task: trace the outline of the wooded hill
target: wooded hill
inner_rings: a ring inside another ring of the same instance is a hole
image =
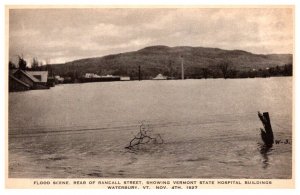
[[[271,71],[289,71],[290,75],[293,58],[292,54],[272,54],[268,55],[256,54],[240,50],[226,50],[215,48],[193,47],[184,47],[152,46],[136,51],[116,54],[100,57],[83,59],[77,60],[63,64],[52,64],[51,67],[54,73],[62,76],[79,77],[87,73],[96,73],[100,75],[106,75],[108,74],[124,76],[129,76],[134,79],[138,77],[138,66],[140,66],[143,79],[148,79],[155,76],[160,73],[167,76],[175,78],[179,78],[181,73],[181,56],[183,57],[184,61],[185,74],[186,78],[203,78],[206,73],[206,77],[222,77],[222,71],[220,68],[220,64],[227,64],[231,74],[227,77],[250,77],[243,75],[255,71],[261,71],[267,73]],[[283,70],[288,67],[283,65],[288,65],[289,70]]]

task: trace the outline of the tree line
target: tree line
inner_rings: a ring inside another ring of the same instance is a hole
[[[279,65],[272,67],[265,68],[253,69],[238,70],[228,63],[226,63],[222,62],[215,67],[202,67],[196,68],[198,67],[191,68],[191,70],[187,70],[186,77],[189,78],[201,79],[214,78],[222,78],[226,79],[231,78],[248,78],[263,77],[263,78],[267,77],[288,76],[293,76],[293,68],[292,64],[287,64],[279,66]]]
[[[187,66],[185,69],[185,78],[190,79],[225,78],[223,79],[234,78],[247,78],[264,77],[287,76],[293,76],[293,68],[292,64],[279,65],[267,68],[253,69],[248,68],[244,70],[236,69],[234,65],[229,61],[224,60],[213,66],[203,67],[192,66],[192,67]],[[91,71],[85,69],[84,66],[76,66],[65,69],[59,72],[55,71],[51,65],[43,65],[39,62],[37,58],[33,58],[31,64],[30,68],[23,56],[18,56],[18,65],[14,64],[13,62],[9,61],[9,70],[18,68],[22,70],[41,71],[48,71],[50,75],[58,74],[63,77],[68,78],[67,80],[70,82],[77,82],[79,78],[84,76],[87,71],[90,72]],[[141,67],[141,73],[142,79],[150,79],[154,77],[159,73],[161,73],[166,76],[170,79],[181,79],[181,69],[174,64],[171,60],[164,68],[151,67],[151,69]],[[138,67],[128,67],[114,65],[110,66],[99,68],[98,72],[93,72],[101,75],[112,74],[110,75],[129,76],[133,80],[137,80],[139,76]]]
[[[51,65],[45,64],[47,65],[43,65],[41,61],[37,61],[39,60],[35,57],[33,58],[31,63],[31,67],[29,67],[27,62],[22,55],[20,56],[18,56],[18,63],[16,64],[11,61],[9,61],[9,70],[18,69],[30,71],[48,71],[48,74],[51,76],[53,76],[54,73],[52,69]]]

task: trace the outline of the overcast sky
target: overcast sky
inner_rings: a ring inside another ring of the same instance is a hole
[[[137,50],[152,45],[215,47],[225,49],[239,49],[261,54],[278,53],[293,53],[293,10],[289,8],[264,8],[256,9],[252,8],[242,9],[233,8],[215,9],[202,8],[194,9],[189,8],[181,9],[108,9],[97,9],[10,9],[9,14],[9,59],[15,61],[17,56],[22,54],[27,60],[36,57],[42,61],[50,63],[62,63],[83,58],[98,57],[111,54]]]

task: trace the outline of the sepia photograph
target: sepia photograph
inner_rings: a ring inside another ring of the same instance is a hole
[[[294,46],[294,6],[160,6],[105,7],[47,6],[6,6],[7,72],[7,94],[8,98],[7,123],[7,179],[117,179],[168,179],[220,179],[224,180],[254,179],[271,180],[294,180],[293,146],[294,80],[293,74]]]

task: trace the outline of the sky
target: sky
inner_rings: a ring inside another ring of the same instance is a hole
[[[92,8],[78,9],[54,8],[32,9],[26,8],[9,10],[9,59],[16,63],[18,55],[22,56],[30,63],[33,57],[44,63],[63,63],[83,58],[98,57],[106,55],[138,50],[148,46],[156,45],[177,46],[210,47],[232,50],[236,49],[243,50],[258,54],[285,53],[293,53],[294,41],[293,37],[294,31],[293,22],[294,24],[293,8],[260,7],[262,8]]]

